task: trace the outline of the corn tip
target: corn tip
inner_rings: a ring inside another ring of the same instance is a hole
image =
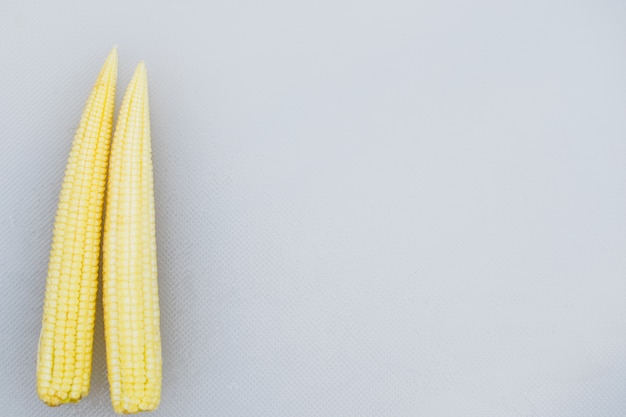
[[[105,67],[108,65],[117,65],[118,57],[118,52],[117,45],[115,45],[111,50],[105,62]]]
[[[145,62],[144,60],[141,60],[138,64],[136,68],[134,76],[138,79],[143,78],[147,78],[147,72]]]

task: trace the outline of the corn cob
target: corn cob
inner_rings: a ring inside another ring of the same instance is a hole
[[[138,66],[126,91],[118,117],[111,152],[107,193],[103,249],[103,299],[108,376],[113,407],[117,413],[130,413],[153,410],[159,405],[161,386],[161,347],[159,325],[154,201],[147,77],[143,62]]]
[[[52,245],[49,263],[37,364],[37,392],[42,401],[51,406],[78,401],[89,393],[97,284],[100,250],[100,239],[108,157],[110,145],[117,73],[117,52],[114,48],[107,58],[88,100],[71,148],[60,195],[54,226]]]

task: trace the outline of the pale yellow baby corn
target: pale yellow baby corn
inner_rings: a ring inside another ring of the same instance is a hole
[[[134,413],[140,411],[154,410],[159,405],[161,388],[161,346],[159,324],[159,301],[158,296],[153,183],[147,77],[144,64],[140,62],[128,87],[119,113],[112,145],[109,168],[103,248],[103,299],[108,376],[113,407],[117,413]]]
[[[63,182],[55,221],[45,294],[42,329],[40,336],[37,366],[37,391],[42,401],[51,406],[77,401],[88,394],[90,383],[94,323],[100,248],[101,228],[108,158],[110,145],[117,73],[117,52],[114,48],[108,57],[98,77],[85,109],[73,142]]]

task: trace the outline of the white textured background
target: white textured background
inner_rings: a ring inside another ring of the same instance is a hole
[[[79,404],[48,410],[35,393],[35,359],[52,222],[66,158],[84,103],[102,63],[114,43],[120,47],[119,102],[134,67],[142,57],[147,62],[151,86],[164,365],[163,403],[154,416],[210,417],[491,417],[626,416],[626,3],[620,0],[430,1],[409,0],[229,1],[19,1],[0,3],[0,406],[3,416],[111,416],[100,311],[97,318],[92,393]]]

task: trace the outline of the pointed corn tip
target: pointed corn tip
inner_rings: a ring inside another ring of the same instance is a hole
[[[114,77],[116,77],[118,65],[118,58],[117,49],[115,46],[110,52],[107,57],[101,69],[100,73],[100,77],[104,76],[104,74],[108,72],[113,74]]]
[[[118,57],[118,50],[117,45],[114,45],[106,59],[106,63],[117,63]]]
[[[136,68],[131,80],[131,85],[134,85],[138,83],[145,84],[147,84],[147,72],[146,67],[144,61],[140,61]]]
[[[144,76],[147,76],[147,72],[145,64],[144,60],[140,61],[135,70],[136,74],[140,74]]]

